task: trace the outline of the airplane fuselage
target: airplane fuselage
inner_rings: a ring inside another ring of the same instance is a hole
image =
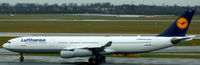
[[[174,37],[157,37],[155,36],[151,37],[129,36],[123,36],[125,37],[117,36],[106,37],[100,36],[82,36],[66,37],[62,36],[64,37],[22,37],[16,38],[9,40],[9,43],[4,44],[3,47],[7,49],[15,52],[24,53],[58,53],[65,48],[74,47],[79,47],[96,46],[100,46],[110,41],[112,41],[112,45],[109,47],[105,49],[105,50],[107,54],[112,53],[136,53],[147,52],[161,49],[169,47],[175,45],[171,43],[171,39]]]

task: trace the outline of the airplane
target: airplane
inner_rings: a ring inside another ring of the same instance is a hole
[[[195,10],[186,10],[183,14],[174,21],[169,28],[162,33],[158,35],[154,36],[109,36],[111,37],[105,36],[38,36],[20,37],[11,39],[3,45],[3,48],[14,52],[18,52],[20,55],[20,62],[23,62],[24,60],[23,54],[41,54],[45,53],[50,54],[61,54],[59,55],[63,58],[85,57],[90,57],[88,60],[89,63],[104,63],[106,59],[105,55],[109,54],[124,53],[126,54],[131,53],[142,53],[149,52],[166,48],[179,44],[183,42],[192,40],[194,36],[185,36],[193,16],[195,12]]]

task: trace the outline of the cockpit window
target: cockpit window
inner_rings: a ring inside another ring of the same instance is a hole
[[[6,42],[10,44],[12,42],[10,41]]]

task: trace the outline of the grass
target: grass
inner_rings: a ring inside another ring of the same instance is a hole
[[[56,21],[50,21],[42,22],[44,21],[39,22],[31,21],[25,21],[19,22],[21,21],[15,22],[10,22],[6,21],[6,22],[1,21],[0,24],[0,32],[39,32],[48,33],[46,32],[55,33],[141,33],[139,34],[144,33],[157,34],[162,32],[172,23],[170,22],[94,22],[96,21],[92,22],[74,22]],[[190,28],[189,29],[188,33],[191,34],[200,34],[200,32],[199,28],[200,22],[195,22],[197,23],[192,23]]]
[[[139,33],[143,31],[144,32],[150,29],[144,28],[145,23],[141,23],[143,22],[139,23],[141,24],[129,22],[60,22],[56,21],[50,22],[38,22],[30,21],[28,22],[0,22],[0,32],[46,32],[59,33],[60,32],[65,33],[131,33],[136,32],[134,33]],[[154,28],[151,26],[149,25],[154,25],[151,23],[147,23],[148,26],[146,27],[149,28],[154,29],[155,27]],[[154,31],[150,31],[148,32],[154,33]],[[162,26],[158,27],[159,28]]]
[[[39,32],[62,33],[146,33],[157,34],[162,32],[173,22],[163,22],[159,21],[151,22],[147,21],[133,22],[125,22],[121,21],[115,22],[109,22],[89,21],[91,22],[85,21],[0,21],[0,32]],[[73,20],[174,20],[178,17],[176,16],[172,16],[156,17],[152,18],[140,17],[123,17],[105,16],[83,16],[79,15],[75,16],[73,15],[55,14],[17,14],[13,17],[12,17],[7,14],[0,14],[0,20],[33,20],[50,19]],[[200,34],[200,32],[199,28],[200,22],[198,21],[193,21],[190,28],[189,29],[188,33],[191,34]],[[200,20],[200,15],[195,15],[197,16],[194,16],[193,20]]]

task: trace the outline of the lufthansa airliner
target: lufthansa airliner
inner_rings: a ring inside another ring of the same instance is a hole
[[[91,57],[88,59],[89,63],[100,63],[105,62],[106,57],[104,55],[108,54],[123,53],[127,53],[125,54],[132,53],[142,53],[149,52],[162,49],[167,48],[172,46],[183,42],[192,40],[193,37],[187,36],[185,36],[186,32],[187,31],[193,16],[195,12],[195,10],[187,10],[171,24],[167,30],[160,34],[155,36],[112,36],[108,37],[100,36],[37,36],[23,37],[15,38],[10,40],[2,46],[6,49],[14,52],[18,52],[21,55],[20,60],[22,63],[24,59],[23,54],[27,54],[32,53],[30,54],[35,54],[39,53],[39,54],[43,53],[52,54],[60,54],[61,57],[64,58],[83,57],[88,56]]]

